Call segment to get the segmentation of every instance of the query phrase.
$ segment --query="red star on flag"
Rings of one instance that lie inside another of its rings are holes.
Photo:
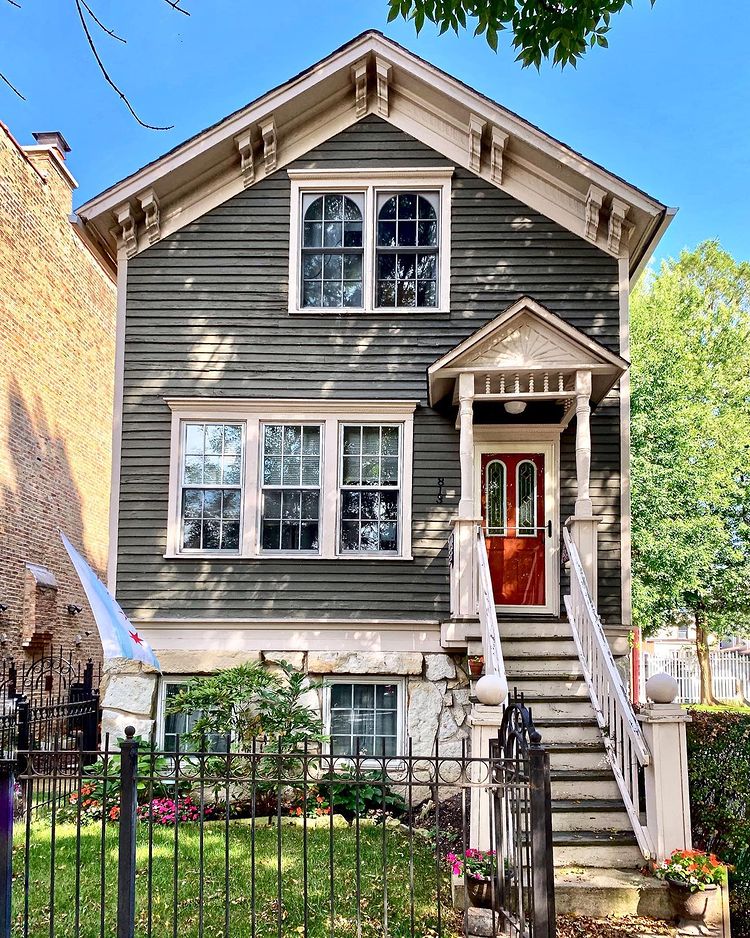
[[[137,632],[128,632],[133,641],[138,645],[143,645],[143,639],[139,636]]]

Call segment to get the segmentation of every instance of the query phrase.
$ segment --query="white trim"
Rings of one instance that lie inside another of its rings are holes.
[[[402,676],[391,676],[359,674],[355,675],[338,674],[333,677],[324,675],[322,685],[322,717],[324,733],[330,736],[331,716],[331,686],[335,684],[345,684],[349,685],[358,684],[371,686],[380,685],[397,685],[397,709],[396,723],[397,727],[396,750],[395,756],[386,757],[393,758],[404,755],[403,749],[407,734],[407,714],[408,708],[406,679]],[[379,756],[376,752],[371,759],[364,758],[360,763],[364,768],[375,763]],[[325,742],[322,749],[325,754],[330,754],[330,742]],[[342,755],[340,759],[344,760],[348,757]]]
[[[509,440],[506,432],[493,439],[485,439],[474,444],[475,477],[475,516],[481,519],[481,458],[483,454],[539,452],[545,457],[545,522],[552,520],[552,538],[545,537],[545,591],[546,603],[542,606],[516,606],[506,605],[498,606],[498,610],[504,613],[535,615],[544,614],[560,615],[560,523],[559,490],[560,460],[559,428],[543,426],[547,438],[519,439],[523,434],[518,427],[507,428],[515,432],[514,440]]]
[[[197,675],[185,675],[161,675],[158,682],[157,697],[157,703],[155,719],[155,734],[156,748],[163,751],[164,747],[166,708],[166,694],[168,685],[185,685]]]
[[[125,340],[127,289],[127,258],[124,251],[119,251],[117,263],[117,301],[115,335],[115,353],[111,448],[111,469],[110,480],[107,582],[109,590],[114,597],[116,588],[121,465],[123,412]]]
[[[631,501],[631,383],[629,370],[620,376],[619,393],[620,447],[620,540],[621,558],[620,562],[621,576],[621,605],[622,625],[628,627],[632,624],[632,526]],[[630,281],[628,270],[629,264],[627,258],[621,258],[619,264],[620,340],[620,349],[623,357],[630,358],[630,315],[629,311]]]
[[[450,312],[451,210],[451,183],[454,167],[392,167],[384,170],[343,169],[339,170],[288,170],[291,183],[290,204],[289,270],[288,307],[290,314],[321,315],[406,315],[425,312],[443,314]],[[376,226],[377,196],[380,191],[394,192],[407,191],[438,193],[440,202],[438,232],[438,307],[378,307],[375,303]],[[303,307],[301,301],[302,200],[306,193],[338,192],[361,195],[364,201],[363,218],[363,277],[362,290],[363,304],[359,307]]]
[[[184,398],[165,400],[172,411],[166,559],[278,560],[286,558],[298,561],[324,559],[357,560],[411,560],[413,448],[413,419],[417,401],[336,401]],[[182,426],[193,421],[236,423],[243,425],[243,449],[244,467],[240,545],[240,551],[184,551],[180,549],[181,511]],[[339,511],[339,448],[340,426],[346,423],[397,425],[400,429],[400,488],[399,549],[397,553],[373,552],[341,552],[338,548]],[[320,424],[322,431],[322,454],[319,551],[264,551],[260,550],[261,425],[268,422]]]

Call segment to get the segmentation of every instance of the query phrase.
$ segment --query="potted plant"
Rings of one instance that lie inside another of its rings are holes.
[[[471,904],[483,908],[492,908],[493,888],[492,882],[495,870],[496,860],[495,851],[483,851],[476,849],[468,848],[463,858],[454,853],[449,853],[446,859],[451,868],[454,875],[464,877],[464,882]]]
[[[655,870],[656,877],[667,882],[669,889],[670,900],[676,916],[681,919],[700,921],[704,919],[711,896],[726,878],[727,868],[715,855],[696,850],[675,850],[668,859],[662,862]]]
[[[467,658],[471,677],[477,677],[481,676],[484,668],[484,655],[472,655]]]

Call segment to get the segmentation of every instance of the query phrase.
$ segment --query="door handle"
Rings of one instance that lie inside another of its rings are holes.
[[[552,539],[552,523],[551,519],[548,521],[546,526],[547,530],[547,534],[548,538]]]

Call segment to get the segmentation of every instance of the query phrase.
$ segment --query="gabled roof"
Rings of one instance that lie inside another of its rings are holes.
[[[435,404],[449,393],[458,375],[465,372],[475,374],[480,384],[503,373],[509,378],[502,387],[507,387],[509,396],[524,397],[529,391],[528,382],[530,375],[534,377],[532,395],[542,390],[546,379],[550,394],[555,395],[558,377],[566,390],[560,397],[568,397],[570,379],[577,371],[584,370],[592,372],[592,400],[596,403],[602,399],[629,365],[628,361],[581,331],[530,297],[522,296],[502,313],[483,326],[431,365],[428,370],[430,403]],[[519,393],[512,393],[513,380],[519,377]]]
[[[370,114],[376,114],[589,241],[614,257],[627,256],[631,275],[641,271],[674,211],[483,95],[378,32],[368,30],[326,58],[92,198],[77,210],[80,217],[114,253],[118,246],[130,256],[176,230]]]

